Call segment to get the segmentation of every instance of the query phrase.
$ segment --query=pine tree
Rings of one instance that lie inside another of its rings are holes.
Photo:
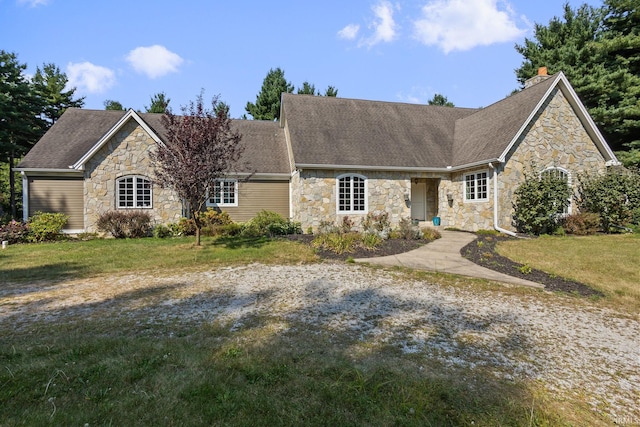
[[[38,67],[32,81],[35,90],[42,99],[44,105],[43,116],[49,126],[53,125],[64,112],[68,108],[82,108],[84,105],[84,97],[74,99],[75,87],[67,89],[68,79],[65,73],[61,72],[55,64],[51,63],[49,64],[43,64],[42,70]]]
[[[269,71],[263,82],[261,90],[257,95],[255,104],[248,102],[245,108],[247,112],[256,120],[278,120],[280,116],[281,93],[292,93],[294,89],[292,84],[286,81],[283,69],[277,68]]]

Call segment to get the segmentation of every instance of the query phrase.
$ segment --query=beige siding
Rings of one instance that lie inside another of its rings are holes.
[[[257,213],[262,210],[273,211],[279,213],[285,218],[289,218],[289,181],[265,181],[253,180],[248,182],[239,182],[238,189],[238,207],[221,207],[222,210],[228,212],[233,220],[239,222],[244,222],[250,220]]]
[[[39,211],[45,212],[64,213],[69,215],[69,220],[63,229],[72,230],[84,229],[83,186],[83,178],[28,177],[29,193],[29,217]]]

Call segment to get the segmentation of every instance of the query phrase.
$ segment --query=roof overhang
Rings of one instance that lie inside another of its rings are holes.
[[[156,143],[161,143],[161,139],[159,137],[146,123],[133,109],[129,109],[123,117],[104,135],[100,138],[101,139],[75,163],[69,167],[72,169],[83,170],[86,163],[89,159],[95,155],[97,151],[101,149],[116,133],[120,131],[125,124],[131,119],[135,120]]]
[[[13,172],[19,172],[26,175],[67,175],[65,176],[73,175],[77,175],[82,176],[83,172],[81,170],[73,169],[57,169],[35,168],[13,168]]]
[[[424,172],[447,173],[469,169],[476,167],[487,165],[490,163],[502,163],[502,161],[498,159],[489,159],[481,161],[462,165],[441,167],[417,167],[395,166],[387,166],[379,165],[375,166],[367,165],[351,165],[329,164],[310,164],[296,163],[295,167],[300,170],[305,169],[311,169],[332,170],[336,169],[343,170],[381,171],[414,172]]]
[[[617,165],[621,164],[616,157],[583,104],[563,73],[559,72],[554,78],[555,80],[522,125],[507,147],[499,157],[500,162],[504,163],[508,155],[531,122],[543,106],[553,91],[558,87],[562,91],[592,140],[596,145],[605,158],[608,164]]]

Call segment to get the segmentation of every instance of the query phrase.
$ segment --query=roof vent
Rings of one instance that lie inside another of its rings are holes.
[[[535,76],[525,81],[524,86],[525,89],[530,87],[543,81],[550,77],[548,73],[547,67],[539,67],[538,70],[538,74]]]

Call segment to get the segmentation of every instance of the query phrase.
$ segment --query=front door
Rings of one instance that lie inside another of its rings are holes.
[[[416,219],[420,221],[425,221],[427,217],[427,205],[426,182],[421,181],[416,183],[412,182],[411,187],[411,215],[412,219]]]

